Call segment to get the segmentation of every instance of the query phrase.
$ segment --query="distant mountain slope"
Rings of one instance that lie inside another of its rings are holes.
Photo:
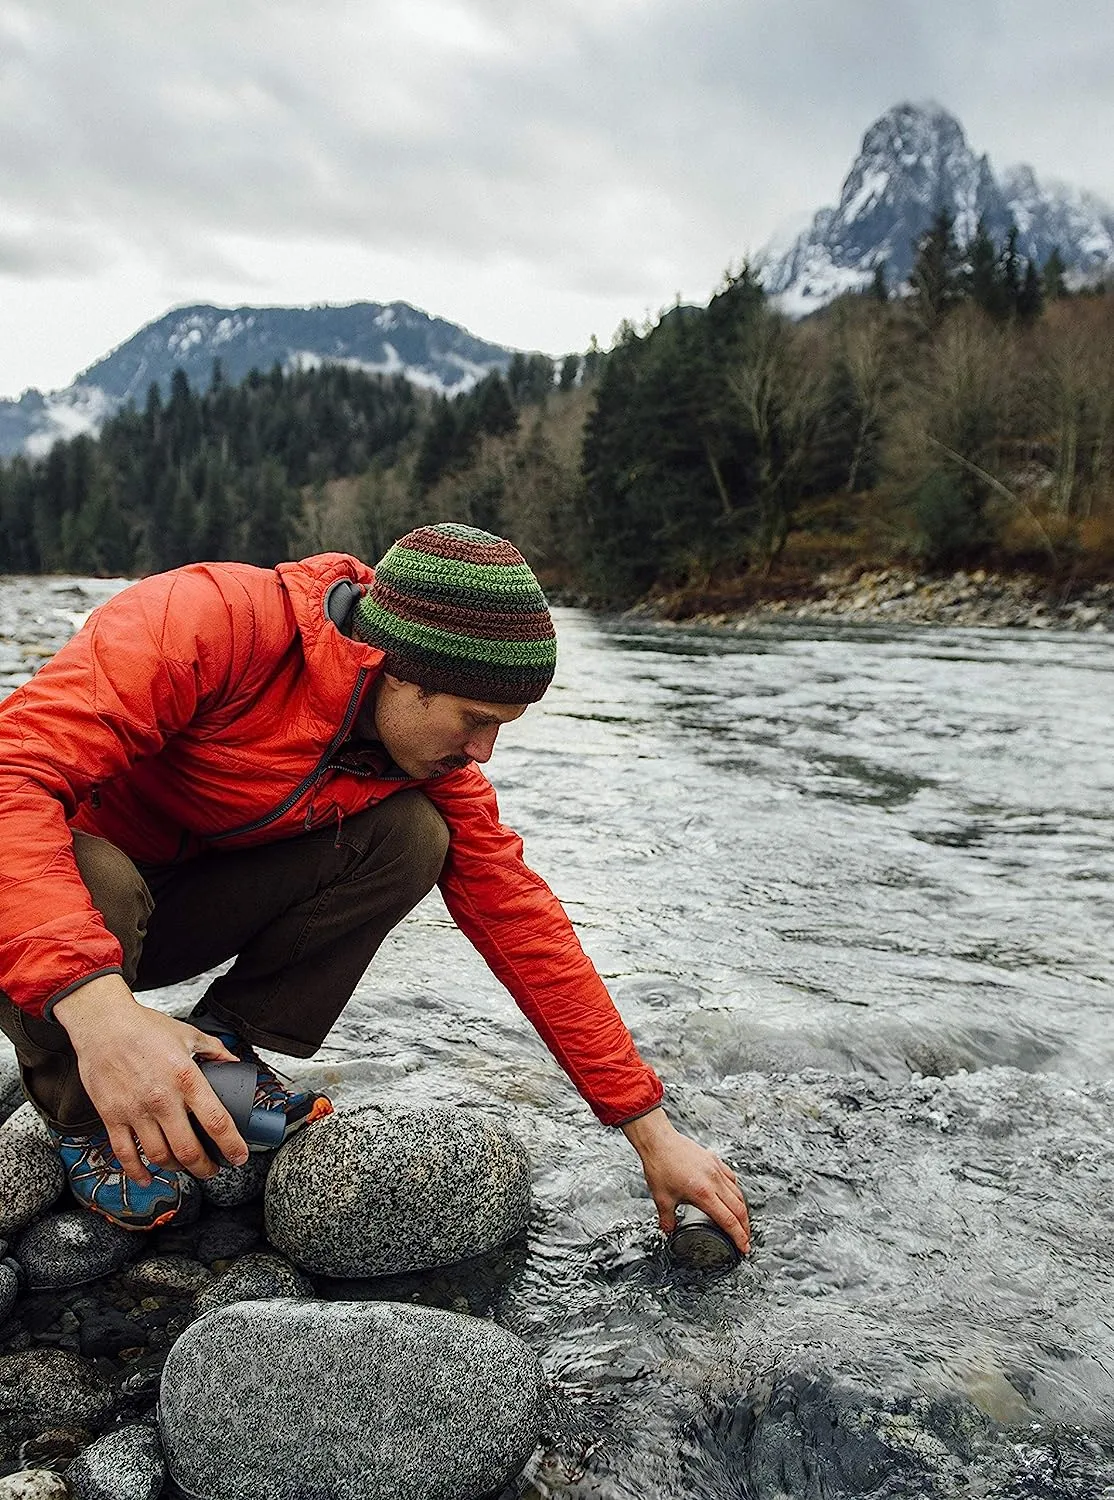
[[[266,371],[277,363],[284,369],[343,362],[373,373],[401,374],[416,384],[450,394],[467,390],[492,369],[506,369],[512,350],[477,338],[462,328],[397,301],[387,305],[372,303],[304,308],[221,308],[201,305],[175,310],[147,326],[85,371],[65,390],[46,395],[30,390],[18,401],[0,401],[0,456],[26,449],[33,454],[46,451],[56,439],[99,428],[105,417],[129,400],[141,405],[152,381],[167,389],[175,369],[184,369],[193,387],[207,388],[218,357],[226,380],[238,384],[254,367]]]
[[[1013,222],[1018,226],[1020,254],[1042,264],[1056,247],[1068,266],[1085,275],[1114,260],[1114,211],[1091,194],[1059,184],[1041,185],[1030,167],[1018,165],[996,178],[986,155],[974,154],[957,119],[937,105],[902,103],[883,114],[864,134],[861,149],[844,181],[838,205],[819,210],[808,229],[783,254],[767,253],[763,267],[763,283],[790,315],[799,316],[826,304],[842,292],[867,287],[877,265],[883,264],[891,287],[906,281],[912,268],[915,243],[942,206],[955,215],[957,236],[962,244],[971,237],[981,216],[995,242],[1001,243]]]

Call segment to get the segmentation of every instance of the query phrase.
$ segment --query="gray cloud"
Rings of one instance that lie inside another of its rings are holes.
[[[797,0],[551,0],[544,8],[507,0],[237,0],[192,0],[159,9],[137,0],[90,7],[86,0],[0,0],[0,220],[40,227],[3,238],[0,269],[33,277],[94,266],[124,244],[175,283],[265,284],[268,272],[230,244],[309,245],[455,265],[460,283],[506,265],[539,290],[613,302],[635,317],[683,292],[706,296],[724,266],[761,246],[781,221],[833,201],[863,132],[877,114],[900,99],[933,97],[962,118],[972,142],[1000,167],[1020,159],[1114,198],[1114,166],[1109,159],[1112,48],[1107,5],[1078,0],[1064,13],[1036,0],[986,0]],[[367,287],[367,296],[405,295],[405,288]],[[454,316],[454,290],[448,287],[438,311]]]

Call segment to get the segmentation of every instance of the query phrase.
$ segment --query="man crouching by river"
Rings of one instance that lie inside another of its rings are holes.
[[[525,560],[509,542],[470,527],[444,523],[415,530],[393,545],[374,571],[352,557],[333,553],[267,570],[234,563],[197,564],[139,581],[103,605],[64,648],[0,706],[0,826],[5,854],[0,887],[0,1024],[15,1045],[27,1094],[46,1121],[76,1199],[126,1228],[147,1229],[172,1219],[181,1202],[180,1170],[204,1178],[218,1170],[197,1139],[196,1122],[231,1164],[245,1163],[249,1150],[195,1061],[249,1059],[257,1066],[256,1107],[283,1111],[286,1134],[333,1109],[326,1096],[288,1090],[251,1049],[255,1045],[306,1058],[321,1045],[386,935],[436,883],[452,916],[517,1002],[602,1123],[620,1127],[637,1152],[664,1231],[672,1229],[679,1201],[702,1207],[745,1252],[749,1236],[745,1201],[728,1166],[669,1124],[658,1078],[641,1057],[556,897],[523,860],[521,839],[500,823],[494,790],[482,772],[500,731],[544,695],[555,669],[556,643],[546,599]],[[134,992],[178,983],[235,958],[184,1022],[140,1004]]]

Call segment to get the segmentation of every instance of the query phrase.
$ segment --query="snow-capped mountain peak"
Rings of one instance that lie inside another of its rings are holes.
[[[1041,186],[1030,166],[1016,166],[997,179],[987,156],[974,153],[958,120],[937,103],[899,103],[876,120],[864,134],[860,150],[843,183],[838,205],[820,210],[786,253],[771,251],[763,258],[764,284],[788,313],[797,317],[824,305],[842,292],[866,287],[881,264],[891,286],[906,281],[912,268],[916,243],[941,208],[951,211],[960,244],[972,239],[980,219],[999,244],[1016,222],[1020,253],[1042,264],[1055,246],[1067,264],[1084,273],[1109,260],[1114,252],[1114,214],[1093,195],[1057,185]]]

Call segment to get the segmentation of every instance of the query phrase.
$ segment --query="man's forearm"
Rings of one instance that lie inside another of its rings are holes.
[[[123,977],[117,973],[94,977],[55,1003],[51,1017],[64,1027],[80,1058],[84,1038],[97,1032],[109,1016],[122,1013],[139,1004]]]

